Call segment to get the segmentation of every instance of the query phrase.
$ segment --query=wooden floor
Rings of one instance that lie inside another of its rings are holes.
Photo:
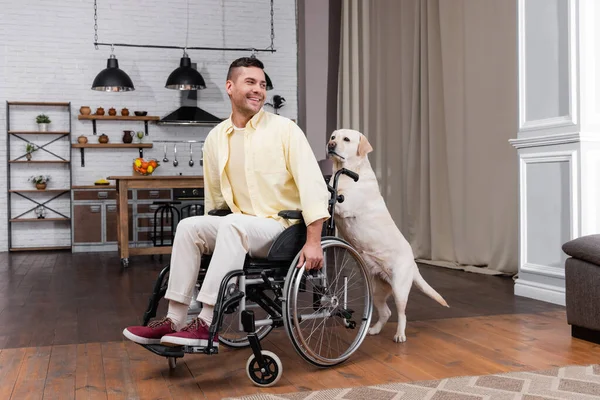
[[[245,367],[250,349],[230,350],[223,347],[217,356],[186,356],[171,373],[165,360],[124,339],[121,333],[125,326],[139,323],[155,276],[167,259],[162,262],[145,257],[133,258],[129,270],[121,270],[118,257],[108,254],[35,253],[30,254],[0,254],[0,399],[206,399],[216,399],[265,391],[276,393],[432,379],[464,375],[476,375],[519,370],[541,369],[570,364],[599,363],[600,346],[572,338],[563,307],[512,296],[512,279],[461,272],[421,265],[422,276],[446,298],[451,308],[443,308],[416,291],[409,298],[407,342],[399,345],[392,341],[396,324],[389,323],[378,337],[368,336],[358,351],[345,364],[329,369],[318,369],[303,361],[294,351],[283,329],[272,332],[263,343],[263,347],[276,353],[284,364],[284,374],[277,387],[261,390],[252,385],[246,376]]]

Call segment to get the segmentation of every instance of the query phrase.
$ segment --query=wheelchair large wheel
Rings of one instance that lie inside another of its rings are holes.
[[[304,267],[296,269],[299,254],[294,261],[288,272],[284,289],[284,297],[283,314],[286,331],[298,354],[310,363],[322,367],[333,366],[346,360],[356,351],[366,336],[368,331],[372,313],[371,279],[365,264],[356,250],[338,238],[324,238],[321,243],[324,254],[324,264],[321,270],[306,271]]]

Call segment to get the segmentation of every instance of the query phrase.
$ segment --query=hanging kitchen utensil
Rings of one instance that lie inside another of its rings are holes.
[[[177,154],[176,145],[175,143],[174,148],[174,157],[173,166],[176,167],[178,166]]]
[[[163,162],[165,162],[165,163],[169,161],[167,157],[167,144],[165,144],[164,149],[164,155]]]
[[[190,155],[189,166],[193,168],[194,162],[192,158],[192,143],[190,143]]]

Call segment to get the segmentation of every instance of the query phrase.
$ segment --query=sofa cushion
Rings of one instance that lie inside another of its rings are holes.
[[[577,238],[563,244],[562,249],[569,256],[595,264],[600,266],[600,234],[594,234],[592,235],[588,235]]]

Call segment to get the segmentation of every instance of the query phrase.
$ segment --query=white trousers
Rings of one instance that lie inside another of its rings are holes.
[[[270,247],[275,239],[285,228],[280,222],[270,219],[240,214],[230,214],[224,217],[214,216],[199,216],[186,218],[180,221],[178,225],[172,249],[168,287],[164,298],[188,305],[192,302],[193,290],[197,281],[202,254],[213,254],[203,283],[196,300],[205,304],[214,306],[216,302],[221,283],[226,274],[233,270],[242,269],[246,254],[255,257],[266,257]]]

